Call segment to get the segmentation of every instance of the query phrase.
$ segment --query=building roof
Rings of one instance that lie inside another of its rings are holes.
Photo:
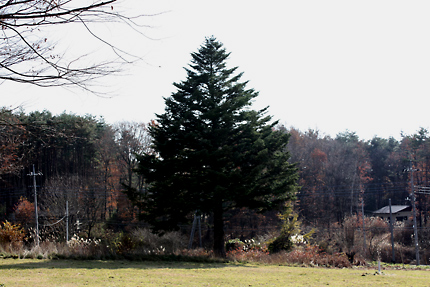
[[[391,206],[392,214],[395,214],[404,211],[411,211],[411,206],[407,205],[393,205]],[[375,214],[389,214],[390,212],[389,206],[386,206],[373,212]]]

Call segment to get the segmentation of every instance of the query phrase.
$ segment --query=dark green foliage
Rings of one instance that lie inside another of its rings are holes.
[[[226,251],[228,252],[234,250],[244,248],[242,247],[246,244],[239,239],[237,237],[236,239],[232,239],[227,241],[226,244]]]
[[[28,135],[26,141],[23,145],[28,163],[36,163],[36,168],[40,170],[46,178],[56,175],[73,174],[77,174],[81,176],[88,176],[93,174],[97,159],[97,142],[101,137],[107,126],[102,119],[98,119],[93,116],[81,116],[63,113],[59,115],[52,115],[49,111],[37,112],[32,112],[28,115],[23,114],[19,115],[19,119],[26,128]]]
[[[59,115],[54,115],[47,111],[40,112],[36,111],[26,114],[22,112],[2,111],[0,115],[3,123],[7,122],[0,131],[0,146],[8,145],[7,153],[3,150],[2,154],[10,154],[11,158],[1,156],[1,165],[0,172],[2,179],[0,183],[0,189],[6,196],[0,197],[0,207],[5,206],[6,210],[0,216],[6,218],[14,211],[14,207],[21,196],[33,198],[32,178],[27,175],[32,171],[33,163],[38,174],[37,179],[38,190],[42,190],[50,182],[63,178],[78,178],[90,189],[96,188],[101,181],[100,156],[100,140],[106,133],[108,126],[103,120],[90,115],[82,116],[63,113]],[[51,213],[61,205],[61,214],[63,214],[65,203],[59,202],[55,196],[47,196],[54,201],[49,204],[49,209]],[[62,189],[57,194],[65,195]],[[5,164],[7,159],[11,164]],[[42,197],[47,193],[41,192]],[[43,205],[42,198],[39,204]],[[6,167],[8,174],[4,172]]]
[[[299,228],[299,223],[297,220],[299,214],[292,214],[292,208],[288,205],[285,212],[279,216],[282,222],[281,230],[280,235],[273,239],[268,242],[268,251],[273,254],[284,250],[289,251],[293,247],[293,243],[290,237],[298,232]]]
[[[279,217],[281,220],[282,224],[279,236],[275,238],[268,242],[268,251],[271,253],[276,253],[282,251],[290,251],[294,244],[292,237],[297,235],[301,236],[300,234],[301,232],[300,227],[301,223],[298,219],[298,214],[294,212],[291,204],[287,204],[284,213],[280,214]],[[303,240],[308,241],[314,232],[314,230],[312,230],[303,236]]]
[[[128,195],[143,211],[142,218],[152,224],[155,230],[167,230],[177,228],[179,224],[188,222],[194,212],[213,215],[214,223],[214,253],[221,256],[225,255],[224,244],[223,217],[226,210],[238,207],[248,207],[262,212],[281,206],[285,201],[293,198],[297,179],[296,169],[288,162],[289,156],[285,149],[290,135],[275,130],[276,122],[270,123],[271,117],[266,115],[266,109],[256,111],[249,109],[251,101],[259,94],[252,89],[246,89],[246,82],[239,82],[243,74],[235,74],[236,68],[227,69],[225,62],[229,55],[218,41],[213,37],[207,39],[197,53],[192,53],[192,61],[185,81],[174,84],[177,90],[171,97],[165,99],[165,113],[158,115],[157,123],[149,129],[153,140],[153,153],[146,153],[138,156],[139,164],[138,173],[144,176],[149,188],[143,196],[140,192],[129,190]]]
[[[271,254],[280,252],[281,251],[288,251],[292,249],[293,245],[293,244],[289,236],[287,235],[281,234],[280,236],[269,242],[268,246],[268,250]]]

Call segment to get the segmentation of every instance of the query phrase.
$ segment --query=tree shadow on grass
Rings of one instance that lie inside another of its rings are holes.
[[[128,268],[135,269],[205,269],[233,267],[247,267],[246,265],[240,264],[217,262],[210,263],[204,262],[171,261],[140,261],[118,260],[84,260],[56,259],[52,260],[44,259],[40,260],[32,259],[0,259],[0,270],[11,270],[38,269],[42,268],[47,269],[107,269],[111,270]]]

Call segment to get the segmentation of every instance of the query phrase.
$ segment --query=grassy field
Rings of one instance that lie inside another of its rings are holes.
[[[0,286],[4,287],[19,286],[164,286],[430,286],[430,271],[422,270],[383,270],[383,275],[374,275],[376,270],[366,269],[337,269],[293,267],[269,265],[209,263],[163,262],[98,261],[58,260],[0,259]]]

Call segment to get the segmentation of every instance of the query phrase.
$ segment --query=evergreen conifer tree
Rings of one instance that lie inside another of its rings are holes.
[[[288,163],[289,155],[286,149],[289,135],[275,129],[276,122],[270,123],[271,117],[266,115],[267,108],[258,111],[250,110],[252,100],[259,94],[252,89],[246,89],[247,82],[239,82],[243,73],[235,74],[236,68],[226,69],[226,61],[229,55],[220,43],[213,37],[209,37],[196,53],[192,53],[192,60],[187,71],[186,81],[173,84],[178,90],[165,100],[165,112],[157,117],[157,121],[150,129],[150,133],[153,138],[153,153],[138,155],[139,164],[137,172],[145,177],[148,188],[145,196],[129,189],[128,195],[142,210],[142,218],[153,225],[155,230],[167,230],[177,228],[178,224],[187,222],[195,212],[212,215],[214,224],[214,255],[225,257],[224,238],[224,215],[227,210],[238,207],[247,207],[261,212],[282,206],[288,200],[294,198],[296,188],[297,172],[293,164]]]

